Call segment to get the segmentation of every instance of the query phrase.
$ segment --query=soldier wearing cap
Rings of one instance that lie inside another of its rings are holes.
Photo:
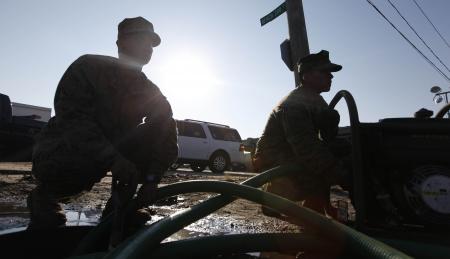
[[[343,67],[330,62],[328,51],[323,50],[318,53],[309,55],[301,59],[297,65],[299,75],[302,83],[298,86],[279,102],[270,115],[262,135],[258,142],[254,162],[255,169],[260,172],[286,163],[299,163],[304,170],[294,175],[273,180],[264,187],[266,191],[276,194],[295,201],[305,201],[304,205],[322,213],[326,211],[332,214],[329,198],[330,186],[339,183],[344,174],[341,163],[333,153],[328,144],[337,133],[339,118],[337,111],[328,108],[327,104],[320,94],[329,91],[333,77],[332,72],[340,71]],[[273,211],[263,207],[263,213],[270,216],[280,216]]]
[[[37,138],[33,153],[33,163],[32,172],[37,180],[37,187],[28,195],[27,204],[31,212],[29,228],[40,229],[57,227],[65,224],[66,218],[59,202],[64,199],[79,194],[83,191],[88,191],[110,171],[118,186],[134,188],[132,194],[137,193],[137,202],[141,208],[148,205],[154,197],[156,187],[162,175],[176,158],[178,151],[176,129],[170,104],[157,86],[147,79],[141,68],[150,61],[154,47],[160,44],[160,37],[154,31],[152,23],[141,17],[124,19],[118,26],[118,58],[96,55],[83,55],[70,65],[59,82],[54,99],[55,114]],[[136,179],[143,185],[137,191]],[[112,204],[108,201],[107,207]]]

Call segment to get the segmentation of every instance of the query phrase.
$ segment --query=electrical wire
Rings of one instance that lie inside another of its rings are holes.
[[[414,28],[402,14],[397,7],[393,4],[391,0],[387,0],[389,3],[396,11],[399,15],[406,23],[415,34],[422,42],[428,49],[439,62],[445,67],[448,72],[450,72],[450,70],[443,62],[435,53],[432,49],[424,40],[418,33]]]
[[[445,79],[449,82],[450,82],[450,78],[425,55],[402,33],[383,13],[381,11],[371,0],[365,0],[388,22],[407,42],[408,42],[429,64]]]
[[[446,39],[445,39],[437,28],[426,14],[419,4],[418,4],[416,0],[412,0],[421,12],[432,26],[437,33],[447,46],[448,47],[450,48],[450,45]]]

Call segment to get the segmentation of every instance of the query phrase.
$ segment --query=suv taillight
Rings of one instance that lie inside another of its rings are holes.
[[[239,147],[239,150],[240,152],[244,152],[245,149],[244,144],[241,143]]]

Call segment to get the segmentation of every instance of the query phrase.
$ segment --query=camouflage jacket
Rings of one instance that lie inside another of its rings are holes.
[[[145,74],[138,70],[128,67],[115,58],[106,56],[92,55],[84,55],[71,64],[59,82],[54,99],[55,115],[37,138],[33,154],[58,152],[62,147],[72,153],[91,159],[100,169],[109,170],[119,153],[117,147],[129,133],[146,119],[156,131],[158,143],[152,143],[156,148],[152,149],[153,171],[164,170],[175,160],[178,152],[175,120],[173,120],[171,106],[155,84],[146,78]]]
[[[297,162],[306,168],[308,172],[316,172],[320,174],[335,165],[337,161],[323,140],[320,135],[328,131],[329,125],[337,131],[337,127],[339,120],[338,113],[330,109],[325,101],[320,95],[305,88],[299,87],[294,90],[288,95],[275,107],[270,115],[262,135],[257,144],[257,148],[255,156],[255,161],[262,170],[266,170],[270,168],[284,163]],[[330,119],[330,114],[334,116]]]

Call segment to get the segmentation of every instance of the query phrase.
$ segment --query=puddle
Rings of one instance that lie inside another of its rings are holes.
[[[0,231],[2,231],[11,228],[26,227],[29,221],[29,216],[28,211],[24,205],[19,203],[9,202],[0,203]]]
[[[244,233],[254,233],[267,231],[262,226],[257,223],[252,223],[245,219],[245,217],[234,215],[234,218],[226,215],[212,214],[186,227],[162,241],[163,243],[192,238],[213,235],[218,235]],[[27,209],[24,204],[12,203],[0,203],[0,235],[25,230],[29,220],[29,214]],[[94,225],[98,224],[102,210],[101,208],[78,210],[80,211],[73,210],[74,207],[64,206],[67,219],[67,225],[74,226],[79,226]],[[177,202],[171,199],[159,204],[167,204],[159,206],[152,206],[151,208],[156,210],[158,214],[152,216],[152,219],[147,224],[149,225],[159,221],[169,215],[185,210],[183,197],[178,197]],[[270,258],[262,255],[259,252],[242,254],[239,258]]]
[[[0,234],[4,234],[24,229],[28,225],[29,219],[29,213],[25,205],[20,203],[4,202],[0,204]],[[228,232],[229,228],[220,229],[219,227],[205,226],[209,224],[219,224],[219,221],[215,221],[208,217],[207,219],[202,219],[202,221],[178,232],[165,240],[165,242],[195,237]],[[79,226],[94,225],[98,224],[102,211],[99,207],[95,209],[81,210],[80,211],[65,209],[67,220],[66,226]],[[170,206],[151,206],[161,214],[153,215],[151,220],[146,224],[151,224],[163,219],[167,215],[183,210],[175,208],[175,204]],[[169,202],[173,204],[173,200]]]
[[[18,203],[9,202],[0,203],[0,234],[4,234],[3,230],[14,229],[25,227],[28,225],[29,219],[29,214],[28,210],[24,204]],[[101,214],[101,209],[93,209],[91,210],[74,211],[72,210],[65,210],[66,215],[67,219],[67,225],[73,226],[90,225],[95,225],[97,224]]]
[[[78,211],[65,211],[66,217],[67,217],[67,221],[66,225],[73,226],[97,225],[99,221],[101,214],[101,210],[97,209],[92,209],[94,210]]]
[[[165,240],[165,242],[188,238],[212,235],[248,233],[258,233],[267,232],[264,220],[260,220],[253,222],[250,221],[243,216],[230,214],[216,214],[214,213],[193,223]],[[0,235],[7,229],[13,229],[27,226],[29,221],[29,214],[25,204],[9,202],[4,202],[0,204]],[[72,226],[79,226],[94,225],[98,224],[102,210],[100,207],[94,208],[84,208],[79,210],[67,205],[64,206],[67,219],[67,225]],[[151,207],[149,207],[157,212],[147,224],[152,224],[162,219],[166,216],[185,210],[187,206],[185,202],[186,197],[180,196],[174,198],[170,198]],[[271,222],[272,232],[283,232],[283,225],[277,226],[277,222]]]

